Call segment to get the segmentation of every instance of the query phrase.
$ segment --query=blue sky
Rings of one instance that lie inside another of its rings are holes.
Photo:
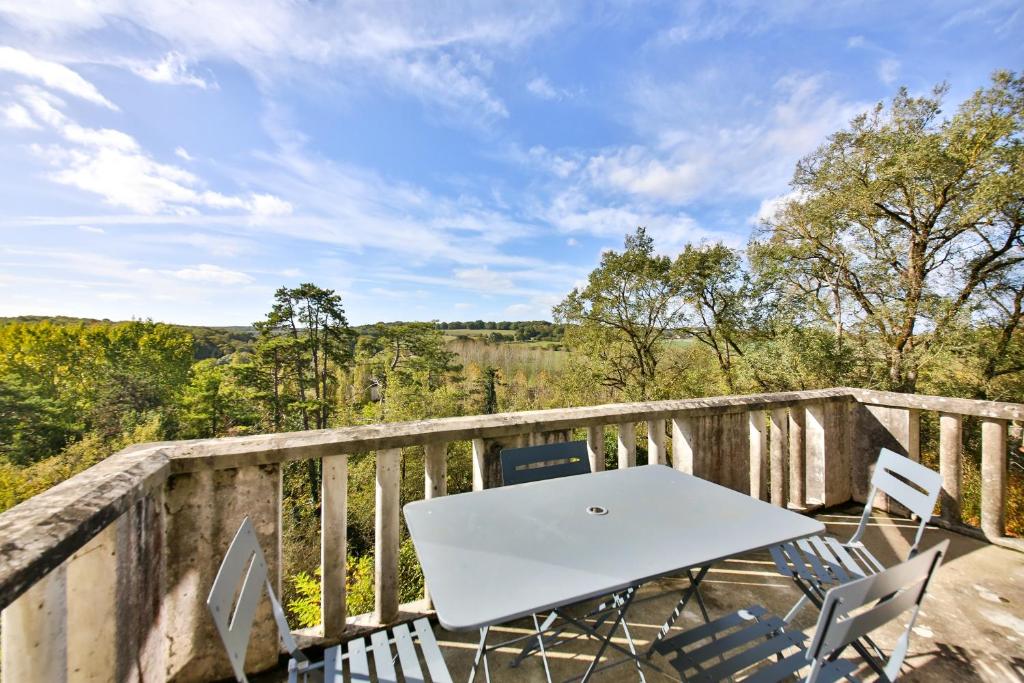
[[[277,287],[308,281],[340,291],[351,321],[550,318],[550,309],[637,225],[646,225],[665,254],[690,241],[717,240],[742,247],[756,222],[785,192],[795,162],[859,112],[905,85],[917,93],[948,80],[947,110],[983,84],[995,68],[1020,69],[1024,55],[1024,7],[1016,0],[980,2],[583,2],[357,3],[245,2],[0,0],[0,315],[57,314],[202,324],[247,324],[263,316]]]

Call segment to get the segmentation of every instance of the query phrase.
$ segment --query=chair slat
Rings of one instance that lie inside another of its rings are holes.
[[[776,661],[770,665],[759,669],[750,676],[744,679],[744,683],[778,683],[787,679],[803,668],[809,666],[805,651],[800,651],[789,656],[780,661]]]
[[[725,635],[718,634],[710,643],[694,649],[684,655],[683,658],[691,661],[695,667],[704,662],[724,654],[747,643],[769,637],[784,626],[783,622],[775,616],[767,620],[753,622],[739,630]]]
[[[403,677],[406,683],[425,683],[425,681],[419,662],[411,635],[406,624],[399,624],[394,627],[393,631],[396,649],[397,649]]]
[[[503,481],[503,485],[519,484],[567,476],[590,473],[590,467],[586,441],[578,441],[541,445],[532,447],[503,449],[500,454]]]
[[[872,484],[920,517],[926,520],[931,518],[937,496],[941,487],[941,474],[893,451],[883,448],[880,452],[872,478]],[[892,473],[899,475],[924,491],[924,493],[916,490],[894,477]]]
[[[815,579],[808,570],[805,562],[800,552],[793,543],[786,543],[780,546],[793,569],[800,578],[806,581],[812,581]]]
[[[847,582],[851,579],[836,557],[831,551],[825,542],[818,536],[813,536],[809,539],[816,555],[821,558],[829,571],[839,582]]]
[[[810,544],[806,539],[799,539],[796,544],[800,550],[805,563],[810,566],[818,581],[822,583],[834,583],[834,578],[827,571]]]
[[[344,683],[342,652],[341,646],[333,646],[324,650],[323,672],[324,670],[324,683]]]
[[[774,546],[769,549],[769,551],[779,573],[783,575],[783,576],[794,577],[794,571],[790,568],[780,547],[778,546]]]
[[[397,674],[394,665],[393,656],[390,647],[389,639],[386,631],[378,631],[371,634],[371,640],[375,670],[377,675],[378,683],[397,683]]]
[[[710,680],[718,681],[723,680],[753,665],[782,653],[786,650],[795,647],[801,647],[806,641],[806,636],[798,631],[779,634],[752,647],[704,671],[703,675]],[[799,653],[803,656],[803,649]]]
[[[352,683],[370,683],[370,677],[369,666],[367,656],[366,643],[362,638],[358,638],[347,643],[347,650],[349,674]]]
[[[838,539],[831,537],[826,537],[825,541],[834,555],[836,556],[851,576],[857,578],[868,575],[854,559]]]
[[[434,683],[452,683],[452,679],[435,637],[429,621],[425,617],[415,621],[413,625],[431,678]]]
[[[715,620],[658,642],[655,646],[655,650],[662,654],[680,650],[687,646],[713,636],[727,629],[751,623],[754,618],[759,618],[766,613],[766,609],[758,604],[742,610],[752,618],[746,618],[739,612],[734,612]]]

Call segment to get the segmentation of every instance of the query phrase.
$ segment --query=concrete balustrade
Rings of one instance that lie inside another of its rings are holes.
[[[935,521],[1019,550],[1020,541],[1005,537],[1008,427],[1024,419],[1023,405],[842,389],[610,405],[468,417],[132,447],[0,516],[0,605],[3,609],[3,681],[85,680],[90,681],[161,680],[206,681],[231,675],[204,602],[224,552],[244,516],[252,519],[268,561],[272,586],[281,590],[281,474],[283,462],[322,459],[321,559],[323,564],[322,625],[315,636],[329,644],[373,623],[387,623],[412,610],[430,610],[429,600],[399,605],[399,473],[403,447],[423,447],[426,499],[447,495],[448,444],[470,441],[474,491],[501,485],[499,452],[502,448],[569,440],[573,430],[585,430],[592,471],[605,468],[605,429],[616,429],[617,467],[636,466],[636,424],[646,422],[648,459],[784,506],[805,509],[865,500],[877,451],[884,446],[920,458],[920,411],[939,412],[942,513]],[[375,452],[375,603],[372,615],[348,615],[345,591],[348,454]],[[982,493],[981,530],[960,525],[964,415],[980,418],[982,431]],[[257,614],[246,666],[254,672],[277,664],[278,644],[268,602],[264,601]]]

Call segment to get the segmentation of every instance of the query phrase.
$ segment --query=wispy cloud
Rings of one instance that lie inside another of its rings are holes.
[[[50,92],[34,86],[22,85],[16,91],[20,101],[7,106],[32,124],[27,127],[42,128],[35,122],[41,122],[57,133],[65,142],[30,145],[31,151],[51,168],[47,176],[55,182],[98,195],[108,204],[127,208],[142,214],[171,213],[197,213],[200,209],[235,210],[257,218],[286,215],[293,211],[290,203],[269,193],[251,192],[246,195],[230,195],[207,189],[198,176],[177,166],[159,162],[146,152],[134,137],[119,130],[108,128],[91,128],[80,125],[63,111],[64,102]]]
[[[179,52],[171,51],[158,61],[154,63],[137,64],[132,67],[132,71],[146,80],[153,82],[174,85],[186,85],[200,88],[204,90],[217,87],[216,82],[202,77],[192,71],[188,59]]]
[[[887,58],[880,61],[878,65],[878,75],[881,81],[887,85],[893,85],[899,77],[901,65],[899,60],[891,58]]]
[[[41,83],[50,88],[72,95],[113,110],[117,110],[117,106],[103,96],[95,86],[71,69],[59,63],[42,59],[22,50],[0,45],[0,71],[7,71]]]

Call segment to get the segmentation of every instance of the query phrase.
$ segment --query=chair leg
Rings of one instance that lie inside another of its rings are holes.
[[[783,620],[788,625],[802,609],[808,604],[809,600],[806,595],[802,595],[786,615]]]

